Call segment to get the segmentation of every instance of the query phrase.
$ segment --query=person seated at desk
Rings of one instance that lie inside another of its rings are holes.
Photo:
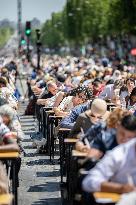
[[[86,133],[88,129],[98,122],[104,119],[104,116],[108,113],[106,112],[107,110],[107,106],[105,101],[101,99],[94,99],[91,105],[91,109],[84,112],[85,113],[80,114],[76,120],[76,122],[73,127],[70,133],[71,137],[72,136],[79,134],[82,129],[84,133]]]
[[[61,127],[59,128],[65,128],[72,129],[75,123],[78,116],[82,113],[89,109],[90,109],[92,101],[89,101],[89,102],[79,105],[72,109],[70,113],[65,117],[62,119],[59,126]]]
[[[72,109],[78,105],[79,105],[86,102],[87,100],[91,98],[93,94],[91,89],[88,88],[83,86],[82,88],[82,86],[78,86],[78,87],[70,91],[62,101],[59,105],[58,107],[54,107],[53,110],[54,110],[56,115],[59,116],[67,116],[71,110]]]
[[[4,124],[9,128],[12,133],[12,137],[17,140],[17,142],[21,141],[24,137],[24,134],[21,128],[21,126],[17,116],[17,114],[13,108],[11,108],[9,104],[5,104],[5,105],[0,106],[0,115],[2,118]]]
[[[125,84],[126,85],[123,85],[120,89],[120,94],[119,92],[120,97],[120,101],[122,101],[123,102],[125,98],[126,100],[126,97],[129,97],[132,91],[135,86],[135,80],[132,78],[127,78]]]
[[[123,83],[121,80],[117,80],[113,83],[115,84],[110,84],[105,86],[104,90],[100,93],[99,98],[106,100],[109,100],[116,105],[120,105],[120,101],[119,92],[121,87]]]
[[[136,164],[136,139],[133,139],[129,141],[129,142],[121,144],[112,150],[108,152],[107,152],[103,159],[99,162],[97,164],[94,168],[90,170],[88,174],[84,179],[82,183],[82,187],[85,192],[90,192],[88,193],[95,192],[108,192],[121,194],[126,193],[128,193],[136,190],[136,168],[135,170]],[[134,129],[133,124],[131,127],[133,131]]]
[[[51,81],[50,80],[47,84],[47,87],[43,90],[38,98],[37,103],[39,105],[45,105],[46,99],[49,99],[56,95],[58,91],[58,88],[55,82]]]
[[[64,92],[60,91],[58,91],[58,88],[56,84],[57,83],[51,82],[47,85],[50,85],[51,87],[50,92],[52,93],[52,97],[47,97],[47,95],[45,95],[43,99],[38,99],[37,102],[38,105],[42,105],[48,107],[57,107],[60,103],[62,100],[64,96]]]
[[[102,157],[106,152],[107,151],[112,149],[119,144],[123,143],[129,140],[134,137],[135,137],[136,129],[134,126],[136,126],[136,118],[130,114],[127,110],[124,110],[120,108],[116,108],[109,116],[107,119],[107,123],[99,123],[91,127],[83,138],[82,141],[77,142],[76,145],[76,149],[83,152],[87,152],[89,158],[93,158],[98,159]],[[86,140],[87,140],[90,145],[90,148],[89,146],[85,144]]]
[[[14,140],[13,141],[12,134],[9,129],[4,123],[3,125],[2,119],[0,116],[0,152],[13,151],[19,151],[19,148],[16,142]]]

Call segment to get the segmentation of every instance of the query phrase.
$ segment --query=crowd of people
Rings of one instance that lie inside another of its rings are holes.
[[[96,165],[92,168],[91,162],[87,164],[88,175],[82,180],[81,184],[83,193],[104,192],[110,192],[122,194],[135,191],[136,187],[136,174],[135,167],[136,163],[135,159],[136,155],[136,84],[136,67],[129,62],[126,66],[120,58],[101,58],[97,56],[87,57],[75,57],[45,56],[42,60],[41,69],[34,68],[31,74],[27,79],[29,104],[23,114],[30,115],[36,114],[39,121],[41,119],[41,107],[51,107],[56,116],[62,116],[59,128],[70,128],[70,137],[79,139],[78,140],[74,149],[87,154],[87,159],[96,159]],[[19,151],[20,140],[23,138],[23,134],[17,113],[19,93],[16,87],[16,76],[17,68],[15,63],[11,62],[8,66],[2,67],[0,71],[0,152],[11,150]],[[1,163],[0,180],[1,193],[7,193],[7,187],[1,178],[2,173],[6,173]],[[18,160],[18,166],[17,175],[22,160]],[[90,199],[86,196],[88,204]],[[124,203],[120,202],[121,205]],[[130,200],[128,204],[130,205]]]
[[[2,65],[0,68],[0,153],[16,152],[20,152],[20,143],[24,136],[24,134],[21,128],[21,126],[18,114],[19,102],[20,93],[16,87],[17,66],[15,62],[12,61],[3,67]],[[5,160],[0,163],[0,194],[5,194],[9,193],[9,180],[12,179],[13,165],[8,163],[9,162]],[[17,188],[19,185],[18,174],[20,169],[21,163],[21,159],[19,156],[15,161],[16,165],[15,176],[16,183],[15,181]],[[7,171],[11,169],[11,172]],[[7,177],[7,173],[11,173],[8,175]]]
[[[136,78],[136,67],[130,63],[126,65],[118,58],[99,58],[95,56],[87,58],[83,57],[78,58],[69,56],[65,57],[53,56],[46,56],[42,62],[42,69],[37,71],[34,69],[31,76],[28,80],[29,96],[30,101],[25,114],[37,113],[37,118],[41,118],[40,111],[42,107],[51,107],[56,116],[61,116],[62,118],[58,128],[68,128],[71,130],[69,136],[79,139],[75,147],[78,151],[87,153],[87,159],[91,159],[93,158],[99,161],[93,169],[91,164],[87,164],[88,175],[82,180],[82,191],[86,193],[101,192],[110,192],[122,194],[135,191],[136,187],[136,174],[135,170],[136,142],[136,86],[135,82]],[[89,205],[89,199],[87,196],[88,203]]]

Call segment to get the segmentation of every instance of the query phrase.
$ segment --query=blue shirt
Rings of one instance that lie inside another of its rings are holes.
[[[85,141],[84,139],[87,138],[89,142],[90,143],[92,148],[98,149],[100,151],[104,154],[105,154],[105,152],[112,149],[118,145],[118,144],[116,140],[116,129],[112,128],[108,128],[106,127],[106,123],[99,123],[95,125],[90,128],[86,134],[83,139],[83,141]]]
[[[77,118],[80,114],[86,111],[86,110],[90,108],[90,103],[86,104],[84,104],[77,106],[71,110],[71,112],[67,117],[63,118],[60,124],[60,127],[63,128],[67,128],[72,129]]]

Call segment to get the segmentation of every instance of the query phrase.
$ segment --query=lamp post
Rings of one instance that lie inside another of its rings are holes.
[[[40,39],[41,35],[41,31],[38,29],[36,29],[37,43],[36,42],[37,48],[37,70],[41,69],[40,68],[40,63],[41,49],[41,44],[42,46]]]

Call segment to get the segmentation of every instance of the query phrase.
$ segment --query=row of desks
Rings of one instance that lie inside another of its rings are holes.
[[[93,195],[95,199],[98,204],[114,204],[119,201],[119,200],[121,197],[121,195],[114,193],[97,192],[93,193]],[[87,155],[87,153],[80,152],[76,150],[72,149],[71,153],[68,153],[72,156],[67,156],[71,161],[71,157],[73,161],[74,158],[74,162],[75,164],[77,163],[77,159],[85,158]],[[66,138],[65,140],[64,138],[64,144],[65,142],[66,146],[70,146],[73,147],[73,143],[76,143],[77,141],[77,139],[70,138]],[[68,180],[72,179],[73,183],[74,183],[74,178],[79,174],[77,173],[76,172],[74,177],[70,176],[68,177],[67,175],[68,179]],[[68,172],[70,173],[68,174],[74,174],[70,172],[74,171],[75,170],[70,170],[71,168],[71,164],[69,161],[69,167],[67,171]],[[70,191],[74,192],[73,191],[72,187],[74,187],[74,184],[71,184],[71,182],[69,181],[70,185],[68,188],[69,189],[68,191],[72,190]],[[71,193],[69,193],[70,195],[71,198]]]
[[[60,128],[58,133],[59,139],[60,158],[60,167],[61,179],[61,183],[63,183],[64,170],[64,166],[67,170],[66,171],[68,193],[70,195],[71,193],[69,192],[73,191],[72,182],[71,171],[71,159],[84,158],[88,155],[86,153],[82,153],[73,149],[74,147],[74,145],[77,141],[77,139],[69,138],[67,138],[69,133],[70,129]],[[48,132],[46,134],[49,151],[50,157],[51,160],[52,156],[54,157],[54,136],[53,129],[56,125],[56,121],[60,120],[63,118],[60,116],[55,116],[53,111],[51,110],[44,110],[44,111],[46,114],[46,119],[47,120],[43,119],[42,126],[44,126],[45,125],[44,132]],[[112,202],[116,202],[118,201],[120,197],[118,194],[102,193],[94,193],[94,195],[96,199],[96,201],[102,198],[103,199],[111,199]],[[45,123],[45,121],[46,122],[46,126]]]

